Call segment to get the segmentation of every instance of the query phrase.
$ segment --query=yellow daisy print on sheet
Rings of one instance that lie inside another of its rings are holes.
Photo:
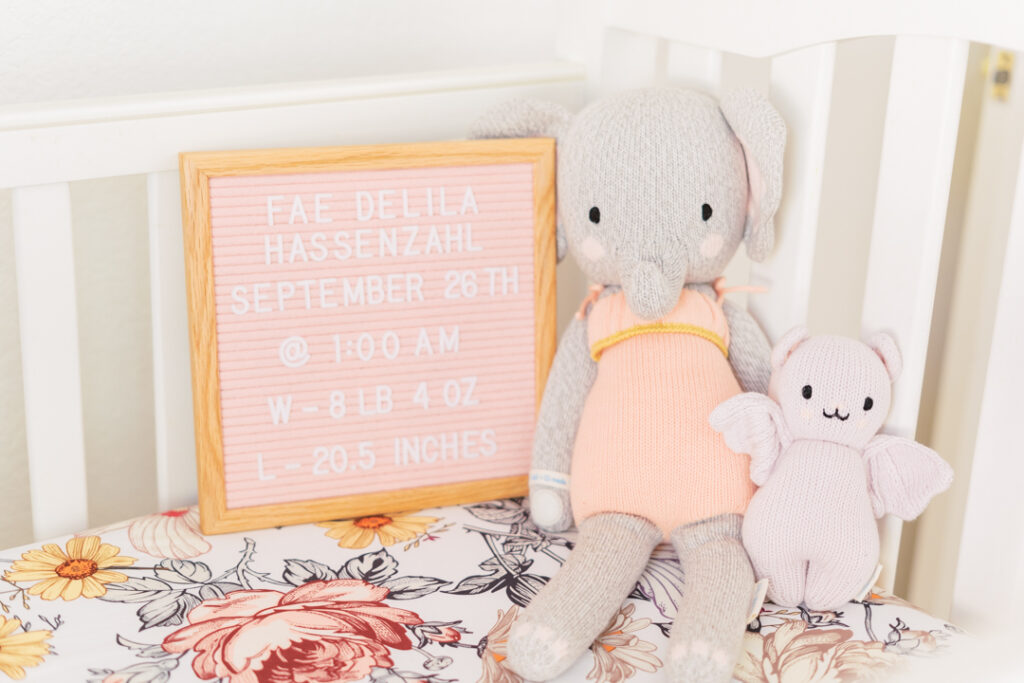
[[[31,667],[39,665],[50,651],[50,647],[45,641],[53,635],[48,630],[32,631],[21,631],[21,620],[14,618],[10,619],[0,616],[0,672],[12,679],[19,680],[25,677],[25,667]]]
[[[105,584],[127,581],[126,575],[116,571],[111,571],[110,567],[126,567],[135,563],[136,559],[119,555],[120,547],[101,542],[99,536],[83,536],[69,539],[63,551],[58,544],[46,543],[38,550],[30,550],[22,554],[22,559],[16,560],[4,575],[4,579],[9,582],[35,582],[28,590],[28,594],[40,596],[46,601],[61,598],[66,601],[74,600],[81,596],[92,599],[106,594]]]
[[[439,518],[427,516],[419,516],[414,512],[403,512],[386,515],[377,515],[318,523],[318,526],[328,529],[325,535],[338,541],[339,547],[357,549],[366,547],[377,537],[382,546],[390,546],[401,541],[409,541],[426,532],[430,525],[437,522]]]

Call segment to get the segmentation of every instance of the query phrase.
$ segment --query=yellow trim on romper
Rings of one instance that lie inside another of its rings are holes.
[[[657,322],[655,323],[637,325],[618,332],[602,339],[593,344],[591,348],[591,356],[594,361],[598,361],[604,350],[624,340],[644,334],[659,333],[677,333],[693,335],[711,342],[728,358],[728,350],[722,338],[714,332],[699,326],[683,323],[675,323]]]

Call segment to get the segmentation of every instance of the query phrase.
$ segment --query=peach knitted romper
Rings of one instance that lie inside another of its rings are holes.
[[[600,512],[618,512],[644,517],[658,526],[667,538],[675,527],[724,513],[744,513],[755,488],[749,478],[749,456],[733,453],[709,423],[709,414],[721,402],[741,391],[727,358],[729,334],[727,321],[720,305],[702,293],[684,288],[676,308],[655,323],[638,318],[629,309],[622,291],[594,302],[588,321],[588,338],[592,356],[598,361],[598,374],[584,407],[572,455],[570,494],[576,523]]]

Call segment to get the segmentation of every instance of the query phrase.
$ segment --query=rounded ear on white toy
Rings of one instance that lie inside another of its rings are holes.
[[[783,366],[790,355],[795,349],[800,344],[809,338],[809,330],[804,326],[800,325],[793,328],[784,334],[772,349],[771,354],[771,364],[773,371],[777,371]]]
[[[553,103],[534,100],[516,99],[505,102],[490,109],[477,119],[471,130],[471,137],[475,139],[488,138],[551,137],[557,139],[564,134],[572,117],[569,111],[560,105]],[[557,261],[561,262],[567,253],[567,243],[562,226],[558,225],[556,235]]]
[[[747,215],[744,236],[748,255],[755,261],[763,261],[771,252],[774,242],[774,226],[773,219],[781,199],[784,149],[786,140],[786,128],[783,119],[767,99],[753,89],[743,89],[728,93],[721,100],[720,107],[723,115],[742,145],[747,167],[748,185]]]
[[[895,383],[902,370],[902,357],[898,346],[894,338],[890,335],[883,332],[879,332],[868,338],[867,343],[881,359],[890,377],[891,382]]]

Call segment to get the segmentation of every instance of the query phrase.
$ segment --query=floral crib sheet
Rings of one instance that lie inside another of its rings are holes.
[[[0,552],[0,679],[121,683],[211,680],[233,683],[359,681],[378,683],[516,683],[521,680],[504,665],[507,631],[517,615],[566,558],[575,534],[544,534],[531,523],[520,499],[509,500],[207,537],[200,535],[195,507],[155,514],[68,538]],[[745,648],[733,675],[741,682],[834,681],[871,677],[920,655],[939,652],[961,637],[959,630],[895,597],[876,593],[835,613],[793,610],[766,604],[746,635]],[[679,597],[680,569],[671,547],[659,548],[631,596],[592,647],[560,680],[604,682],[662,680],[667,636]]]

